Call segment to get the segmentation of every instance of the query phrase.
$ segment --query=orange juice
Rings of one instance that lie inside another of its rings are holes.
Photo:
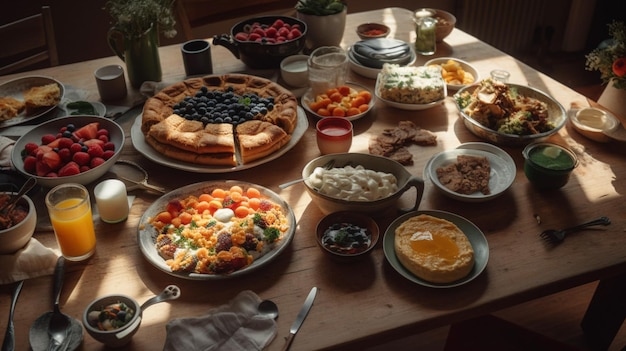
[[[70,198],[58,202],[50,211],[50,218],[62,253],[67,259],[80,260],[89,257],[93,252],[95,247],[96,241],[91,209],[89,200],[77,198]]]

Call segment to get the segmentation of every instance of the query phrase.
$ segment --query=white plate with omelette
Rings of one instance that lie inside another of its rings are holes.
[[[383,240],[383,248],[385,256],[393,268],[401,275],[405,278],[415,283],[425,286],[435,288],[450,288],[459,286],[467,283],[473,280],[483,272],[487,264],[489,256],[489,248],[487,240],[483,233],[478,227],[468,220],[455,214],[443,211],[429,210],[427,211],[419,211],[407,213],[399,217],[391,223],[385,233]],[[457,226],[467,237],[471,245],[474,252],[474,264],[470,272],[465,277],[450,283],[435,283],[419,278],[402,265],[396,254],[394,245],[396,229],[403,223],[410,218],[424,214],[451,222]]]

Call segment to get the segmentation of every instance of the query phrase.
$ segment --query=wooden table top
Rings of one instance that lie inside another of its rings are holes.
[[[140,252],[136,239],[138,222],[144,210],[159,196],[141,191],[130,192],[136,196],[127,222],[112,225],[96,221],[97,253],[86,262],[69,264],[60,305],[64,312],[78,319],[89,302],[99,296],[122,292],[142,302],[172,283],[182,288],[182,297],[174,302],[155,305],[144,313],[142,325],[126,350],[160,350],[165,340],[165,324],[173,318],[202,316],[209,309],[226,303],[241,291],[252,290],[262,298],[274,300],[279,305],[278,334],[268,349],[277,350],[283,346],[291,325],[311,287],[317,286],[319,290],[315,303],[292,345],[292,350],[304,350],[369,345],[453,323],[596,280],[626,274],[626,209],[623,205],[626,183],[625,148],[623,144],[599,144],[581,136],[568,124],[549,140],[570,147],[581,160],[566,186],[557,191],[546,193],[535,190],[524,177],[521,147],[502,147],[514,158],[517,168],[514,184],[503,195],[489,202],[469,204],[450,199],[437,192],[429,180],[419,209],[449,211],[470,220],[484,232],[489,245],[489,261],[483,273],[470,283],[455,288],[439,289],[421,286],[402,277],[387,262],[380,242],[370,258],[358,264],[340,264],[328,260],[315,244],[314,228],[323,215],[299,184],[279,192],[278,184],[299,177],[304,164],[319,155],[316,145],[314,128],[309,127],[299,143],[278,159],[248,170],[219,174],[186,172],[159,165],[143,157],[132,145],[130,129],[136,114],[116,120],[126,129],[126,139],[121,158],[136,161],[149,171],[151,183],[173,190],[181,186],[201,181],[231,179],[253,182],[277,191],[292,207],[298,222],[295,237],[288,249],[263,269],[239,278],[215,281],[194,281],[175,278],[153,267]],[[411,174],[421,176],[426,163],[434,153],[455,148],[462,143],[480,140],[467,130],[458,114],[452,98],[448,97],[442,105],[423,111],[405,111],[392,108],[379,101],[367,117],[354,122],[355,136],[351,151],[366,153],[369,137],[406,119],[436,133],[439,143],[433,147],[410,146],[415,164],[406,167]],[[550,94],[567,109],[572,101],[585,101],[584,97],[560,83],[456,28],[438,48],[435,56],[451,56],[471,62],[485,78],[492,69],[505,69],[511,73],[511,82],[531,86]],[[28,329],[38,316],[51,309],[52,278],[47,276],[26,281],[16,308],[15,322],[17,350],[28,349]],[[122,64],[116,56],[2,77],[0,82],[27,74],[40,74],[53,77],[67,85],[84,90],[91,101],[99,99],[92,72],[107,64]],[[360,22],[383,22],[392,28],[391,36],[406,41],[415,39],[410,11],[396,8],[349,14],[342,46],[348,47],[358,40],[354,30]],[[561,245],[551,250],[537,236],[544,229],[570,226],[601,216],[611,217],[612,225],[571,236]],[[160,48],[164,85],[185,79],[179,44]],[[213,46],[214,74],[246,71],[246,67],[222,46]],[[47,246],[57,248],[52,231],[37,231],[34,237]],[[2,286],[0,313],[8,315],[11,286]],[[86,333],[81,349],[90,350],[104,348]],[[351,73],[349,79],[373,89],[375,81]],[[140,95],[138,91],[129,89],[128,105],[134,103]],[[395,217],[379,219],[382,232]],[[264,71],[258,73],[278,77],[276,71]],[[410,201],[412,194],[405,194],[401,202]],[[0,331],[6,327],[6,319],[1,318]],[[419,57],[417,64],[421,64],[431,57]]]

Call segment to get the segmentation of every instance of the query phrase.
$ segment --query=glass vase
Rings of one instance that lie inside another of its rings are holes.
[[[121,32],[115,27],[110,29],[108,33],[108,42],[114,53],[124,61],[126,65],[127,75],[133,87],[139,89],[143,82],[148,81],[160,82],[162,78],[162,72],[158,48],[159,41],[157,28],[156,24],[152,26],[140,35],[135,35]]]

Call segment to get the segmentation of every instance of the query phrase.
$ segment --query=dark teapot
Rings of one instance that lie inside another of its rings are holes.
[[[252,68],[260,69],[273,68],[278,68],[282,60],[286,57],[299,53],[304,47],[307,29],[307,27],[305,23],[295,18],[287,16],[280,16],[274,15],[251,18],[240,22],[233,26],[230,34],[223,34],[214,36],[213,41],[213,45],[220,45],[224,46],[232,52],[234,56],[241,60],[247,65]],[[270,27],[279,19],[290,27],[295,24],[299,25],[301,35],[294,39],[276,43],[263,40],[258,41],[244,40],[237,38],[237,33],[248,33],[254,24],[258,23],[265,27]]]

